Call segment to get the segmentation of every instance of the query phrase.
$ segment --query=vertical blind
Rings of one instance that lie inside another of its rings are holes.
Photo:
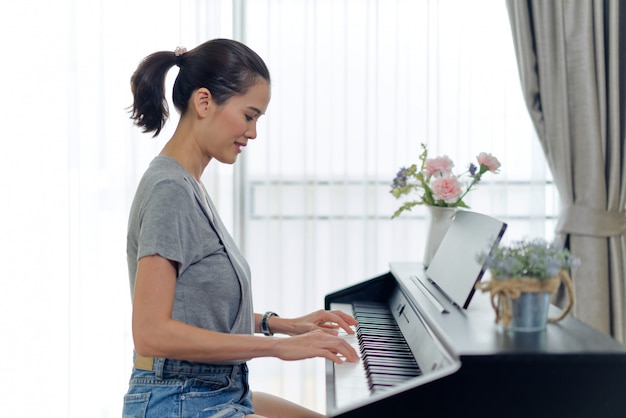
[[[501,0],[218,0],[56,1],[35,0],[0,4],[0,44],[4,58],[1,72],[5,95],[1,107],[4,158],[0,168],[0,185],[4,195],[0,205],[0,259],[5,274],[0,286],[2,305],[0,352],[5,361],[0,416],[119,417],[131,366],[130,304],[125,255],[126,223],[131,200],[141,175],[172,133],[177,119],[175,115],[157,140],[131,126],[126,109],[131,102],[129,79],[140,58],[158,50],[173,50],[178,44],[190,48],[212,37],[239,37],[264,57],[272,74],[272,102],[259,127],[259,134],[234,167],[211,163],[202,178],[252,266],[256,311],[275,310],[283,316],[296,316],[322,307],[324,294],[387,271],[389,261],[418,261],[422,255],[425,224],[422,208],[393,221],[389,219],[397,204],[387,191],[398,167],[416,162],[421,142],[426,142],[433,154],[448,154],[460,169],[482,151],[491,152],[502,161],[502,173],[487,178],[468,199],[471,208],[509,221],[508,237],[552,236],[557,200],[521,97],[506,12]],[[251,360],[251,387],[278,394],[324,412],[323,361],[318,359],[287,363],[271,359]],[[169,89],[176,70],[168,78]]]

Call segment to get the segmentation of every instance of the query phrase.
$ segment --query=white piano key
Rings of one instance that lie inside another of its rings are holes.
[[[370,392],[364,367],[361,360],[355,363],[344,362],[343,364],[334,364],[335,397],[338,407],[344,406],[369,396]],[[348,334],[344,331],[339,334],[361,355],[357,338],[355,334]]]

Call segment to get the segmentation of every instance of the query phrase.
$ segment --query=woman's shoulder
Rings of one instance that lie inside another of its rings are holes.
[[[189,173],[173,158],[162,156],[158,156],[153,159],[143,176],[139,184],[138,190],[138,194],[143,194],[146,196],[154,196],[155,193],[159,195],[167,195],[176,194],[193,195],[193,190],[192,179]]]
[[[185,185],[189,184],[191,176],[176,160],[170,157],[162,156],[156,156],[151,162],[148,168],[145,172],[142,178],[142,182],[146,182],[152,185],[163,182],[170,183],[180,183],[181,185]]]
[[[157,156],[151,161],[145,174],[149,176],[165,177],[169,177],[173,179],[181,178],[185,176],[189,176],[186,170],[173,158],[166,156]]]

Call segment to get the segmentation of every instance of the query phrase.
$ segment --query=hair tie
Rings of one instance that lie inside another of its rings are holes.
[[[179,67],[181,67],[182,62],[183,54],[187,52],[187,50],[185,47],[181,47],[179,46],[175,48],[174,53],[176,57],[175,64]]]

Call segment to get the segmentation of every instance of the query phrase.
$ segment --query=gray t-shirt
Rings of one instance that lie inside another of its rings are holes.
[[[138,260],[144,256],[159,255],[177,263],[177,278],[172,318],[205,329],[228,333],[253,334],[254,328],[249,266],[221,221],[214,206],[203,187],[175,160],[169,157],[159,156],[153,160],[140,182],[130,212],[127,240],[127,258],[132,298],[133,294]]]

